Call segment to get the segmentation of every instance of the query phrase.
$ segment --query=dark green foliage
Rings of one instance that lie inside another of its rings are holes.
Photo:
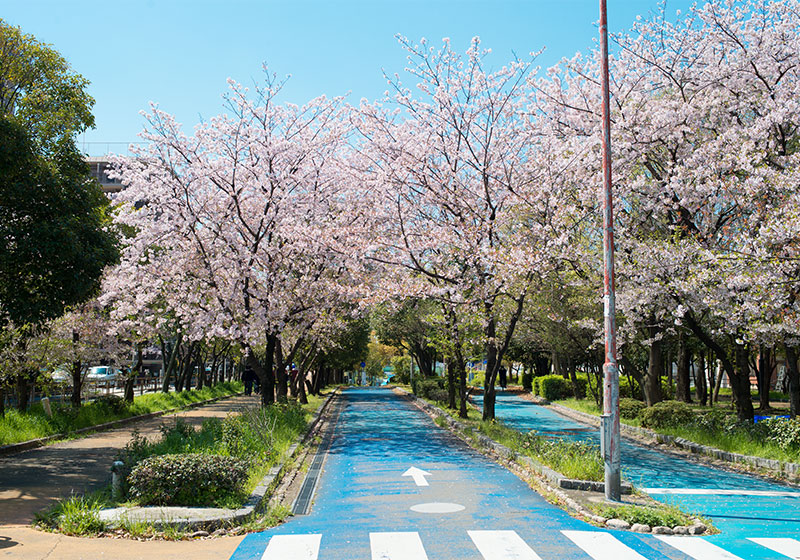
[[[99,397],[94,400],[91,406],[94,406],[100,409],[105,409],[111,415],[117,415],[124,414],[132,403],[127,402],[121,396],[109,394],[110,395],[104,395]]]
[[[421,380],[415,378],[414,391],[417,396],[441,403],[446,403],[448,400],[448,394],[445,385],[445,378],[435,377],[433,378],[426,378]]]
[[[104,227],[107,201],[98,184],[90,178],[88,167],[74,149],[65,149],[56,153],[52,160],[46,161],[35,153],[35,147],[24,128],[12,118],[0,116],[0,307],[5,315],[0,321],[9,320],[18,325],[37,324],[62,314],[65,308],[85,301],[97,291],[102,270],[117,259],[116,238]]]
[[[620,398],[619,403],[620,417],[628,419],[634,419],[638,418],[641,412],[646,408],[646,404],[643,402],[635,399],[627,398]]]
[[[532,384],[533,376],[531,370],[526,370],[522,375],[522,386],[525,391],[532,392]]]
[[[534,377],[533,384],[534,393],[550,401],[553,401],[574,396],[572,386],[569,380],[554,374],[535,378]]]
[[[791,452],[800,450],[800,419],[796,418],[792,419],[780,418],[771,418],[757,423],[753,428],[763,430],[767,439],[771,441],[787,452]]]
[[[691,407],[685,403],[676,401],[663,401],[651,407],[647,407],[642,411],[640,416],[642,426],[657,429],[669,427],[677,427],[689,425],[694,421],[694,415]]]
[[[171,505],[196,506],[223,505],[223,499],[233,494],[242,492],[248,475],[247,462],[243,460],[233,457],[195,453],[156,456],[145,459],[136,465],[129,476],[130,496],[142,505]]]

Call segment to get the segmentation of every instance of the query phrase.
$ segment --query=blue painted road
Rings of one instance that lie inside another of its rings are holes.
[[[800,490],[756,477],[699,464],[677,456],[639,445],[623,438],[621,449],[624,477],[640,488],[653,489],[650,496],[661,501],[675,503],[688,510],[700,513],[711,518],[723,534],[705,538],[743,558],[770,558],[761,547],[747,539],[751,537],[800,538]],[[522,431],[534,430],[545,435],[587,441],[599,447],[599,430],[579,423],[543,406],[536,405],[511,393],[499,393],[496,406],[496,416],[508,425]],[[800,558],[800,552],[790,558]],[[475,402],[482,403],[479,396]],[[778,554],[777,558],[787,558]]]
[[[231,560],[455,560],[538,560],[638,560],[735,559],[702,539],[690,538],[665,542],[651,535],[602,530],[575,519],[551,505],[508,470],[485,458],[433,423],[423,412],[388,389],[349,389],[338,399],[339,414],[332,443],[310,515],[293,517],[283,525],[264,532],[248,535],[234,553]],[[761,545],[761,556],[743,556],[767,560],[788,558]],[[412,476],[402,476],[412,466],[430,473],[416,482]],[[793,545],[793,541],[763,541],[771,547]],[[753,537],[772,537],[759,533]]]

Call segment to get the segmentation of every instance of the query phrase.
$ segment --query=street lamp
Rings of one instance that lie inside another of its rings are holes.
[[[604,265],[604,315],[605,351],[603,397],[604,409],[601,421],[601,448],[604,461],[605,478],[605,496],[607,500],[620,501],[621,497],[620,484],[620,432],[619,409],[619,376],[617,358],[615,314],[615,285],[612,184],[611,173],[610,102],[609,83],[607,13],[606,0],[600,0],[600,32],[602,99],[602,156],[603,178],[603,243]]]

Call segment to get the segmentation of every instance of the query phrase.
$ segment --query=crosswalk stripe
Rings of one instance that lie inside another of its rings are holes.
[[[595,560],[647,560],[646,558],[624,544],[609,533],[594,531],[561,531],[561,533],[571,540],[592,558]]]
[[[748,540],[772,550],[795,560],[800,560],[800,541],[790,538],[749,538]]]
[[[322,535],[318,534],[305,534],[303,535],[276,535],[271,538],[267,547],[261,558],[263,560],[316,560],[319,553],[320,544]]]
[[[742,560],[741,558],[728,552],[721,548],[701,538],[696,537],[656,535],[657,538],[694,559],[699,560]]]
[[[509,530],[483,530],[479,531],[468,531],[469,536],[478,549],[485,560],[541,560],[541,557],[536,554],[515,531]]]
[[[427,560],[427,556],[418,533],[416,532],[377,532],[375,533],[370,533],[370,543],[372,555],[372,560]]]

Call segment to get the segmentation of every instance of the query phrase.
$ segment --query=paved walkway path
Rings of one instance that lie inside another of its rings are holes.
[[[134,428],[147,437],[159,436],[159,425],[179,417],[198,427],[205,418],[222,417],[246,406],[258,404],[257,396],[237,396],[200,407],[146,420],[108,431],[27,451],[0,459],[0,558],[141,558],[147,556],[155,558],[185,558],[190,555],[194,560],[225,557],[239,543],[240,538],[221,539],[192,543],[177,543],[161,542],[137,543],[126,540],[94,539],[78,539],[35,531],[29,528],[35,513],[47,507],[62,497],[98,489],[110,481],[110,468],[116,454],[130,439]],[[207,556],[200,552],[204,547],[214,553]]]

